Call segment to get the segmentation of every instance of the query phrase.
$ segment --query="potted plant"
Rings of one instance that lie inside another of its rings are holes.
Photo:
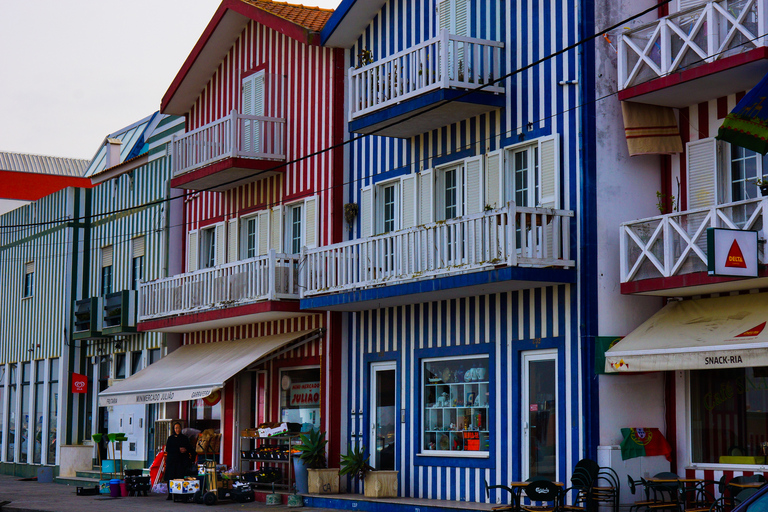
[[[365,455],[365,446],[357,446],[353,449],[350,447],[348,454],[341,456],[341,468],[339,472],[340,475],[348,475],[359,480],[364,483],[364,495],[367,497],[397,497],[398,491],[397,471],[380,470],[376,470],[368,464],[369,456]]]
[[[765,179],[759,178],[755,180],[755,184],[757,185],[761,192],[762,197],[768,197],[768,179]]]
[[[300,435],[301,444],[296,447],[299,451],[298,459],[306,469],[306,483],[300,483],[298,470],[296,474],[297,489],[299,493],[320,494],[338,493],[339,481],[338,471],[334,469],[327,469],[327,461],[325,453],[326,442],[325,433],[318,430],[313,430],[305,434]]]

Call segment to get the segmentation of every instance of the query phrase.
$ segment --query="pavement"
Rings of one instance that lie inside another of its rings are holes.
[[[36,481],[22,481],[17,477],[0,475],[0,503],[11,502],[0,506],[0,512],[171,512],[194,511],[203,512],[210,507],[198,504],[166,501],[166,495],[155,494],[151,493],[147,496],[115,498],[103,495],[97,496],[76,496],[76,487],[55,483],[40,483]],[[284,505],[269,505],[259,502],[241,504],[230,501],[221,501],[214,507],[223,510],[244,510],[261,512],[268,510],[274,512],[292,510],[319,512],[331,512],[331,509],[303,507],[290,509]]]

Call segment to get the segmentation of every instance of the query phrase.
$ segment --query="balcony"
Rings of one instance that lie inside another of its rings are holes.
[[[74,322],[73,339],[98,339],[107,337],[102,332],[102,297],[91,297],[86,299],[76,300],[74,304],[74,312],[75,318]]]
[[[505,106],[503,83],[487,85],[503,75],[503,43],[449,34],[447,30],[442,30],[439,36],[365,66],[349,69],[349,113],[350,131],[361,133],[376,133],[383,136],[406,138]],[[481,87],[480,91],[462,97],[465,92]],[[439,105],[450,99],[457,99],[452,104],[440,107]],[[408,123],[387,126],[408,117]]]
[[[619,99],[679,108],[750,89],[768,72],[768,51],[766,47],[767,9],[766,0],[721,0],[707,2],[627,31],[618,40],[618,63]]]
[[[124,290],[119,292],[108,294],[104,299],[102,333],[110,335],[126,335],[136,333],[136,302],[137,292],[133,290]]]
[[[269,117],[245,115],[233,110],[230,115],[179,137],[174,136],[172,144],[172,158],[173,172],[172,187],[192,190],[209,189],[222,191],[239,186],[246,182],[260,180],[283,171],[274,167],[280,162],[285,160],[285,119]],[[240,180],[235,183],[230,183],[234,180]]]
[[[696,295],[752,289],[766,286],[768,282],[764,268],[760,268],[760,277],[751,279],[716,277],[708,276],[707,228],[713,227],[746,230],[757,230],[759,239],[765,240],[764,219],[768,210],[768,199],[751,199],[707,208],[663,215],[621,224],[620,231],[620,265],[622,293],[653,295],[670,297]],[[761,267],[766,263],[765,243],[759,243],[758,260]]]
[[[374,300],[378,306],[412,303],[427,300],[538,286],[569,281],[572,276],[563,272],[576,266],[570,255],[570,219],[575,216],[572,211],[522,207],[510,203],[508,207],[375,236],[308,250],[302,254],[305,268],[302,272],[302,308],[313,308],[348,310],[368,308],[363,302]],[[458,277],[456,283],[440,282],[442,278]],[[400,289],[396,285],[417,284],[412,288]],[[339,299],[331,296],[346,294]],[[321,296],[331,297],[324,301]]]
[[[285,299],[298,299],[298,255],[279,254],[272,251],[267,255],[143,283],[139,287],[139,331],[155,330],[167,332],[183,332],[294,316],[298,316],[298,302],[282,306],[275,302]]]

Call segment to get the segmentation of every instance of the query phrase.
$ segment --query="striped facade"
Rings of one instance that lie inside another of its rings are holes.
[[[504,484],[524,477],[522,429],[522,354],[555,354],[557,361],[557,480],[567,481],[576,462],[586,456],[584,435],[588,419],[583,405],[583,380],[592,365],[585,358],[579,338],[578,284],[516,290],[514,281],[506,292],[416,303],[402,296],[400,306],[346,313],[344,323],[349,407],[354,412],[347,417],[343,444],[370,446],[371,438],[367,426],[373,423],[369,389],[373,362],[396,361],[397,402],[394,410],[405,414],[396,425],[395,469],[399,471],[399,496],[478,502],[504,502],[508,497],[492,492],[488,499],[483,484]],[[558,84],[578,78],[578,53],[568,52],[506,79],[505,107],[405,139],[374,136],[359,137],[349,145],[349,167],[346,171],[349,201],[362,204],[364,187],[402,176],[407,176],[542,137],[558,135],[561,177],[557,205],[569,209],[577,203],[577,180],[582,164],[579,152],[582,113],[575,108],[583,91],[575,84]],[[458,356],[488,354],[491,366],[490,441],[489,458],[432,456],[424,450],[425,402],[421,395],[425,381],[422,359]],[[575,2],[484,2],[472,0],[467,3],[467,36],[504,42],[504,73],[521,68],[581,39],[575,12],[580,8]],[[409,48],[439,34],[438,3],[434,0],[387,0],[348,52],[347,67],[359,67],[359,55],[370,50],[373,62]],[[363,237],[362,216],[358,216],[350,237]]]

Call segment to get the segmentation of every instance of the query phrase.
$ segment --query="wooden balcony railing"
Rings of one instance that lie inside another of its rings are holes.
[[[570,257],[570,219],[575,214],[571,211],[524,207],[518,207],[511,203],[508,207],[346,242],[302,251],[302,297],[446,276],[504,266],[552,267],[572,267],[576,264]]]
[[[174,177],[223,159],[239,157],[272,160],[285,160],[285,119],[260,116],[243,115],[234,110],[229,115],[181,136],[174,136],[172,144]]]
[[[620,224],[620,262],[621,282],[625,283],[645,279],[675,276],[697,272],[704,272],[708,270],[707,237],[706,229],[712,227],[760,231],[760,238],[765,239],[764,220],[768,206],[768,198],[747,200],[720,205],[714,207],[673,213]],[[759,263],[766,264],[765,244],[759,244],[758,255]]]
[[[618,77],[620,90],[660,77],[751,50],[766,45],[766,0],[719,0],[707,2],[627,31],[619,37],[618,56]]]
[[[503,43],[449,34],[447,30],[442,30],[438,36],[382,59],[362,67],[349,69],[349,120],[392,105],[433,90],[452,87],[474,89],[502,77]],[[483,88],[486,92],[503,93],[505,88],[499,83]]]
[[[165,317],[267,300],[288,299],[298,299],[298,255],[277,254],[273,250],[267,255],[139,284],[139,321]]]

